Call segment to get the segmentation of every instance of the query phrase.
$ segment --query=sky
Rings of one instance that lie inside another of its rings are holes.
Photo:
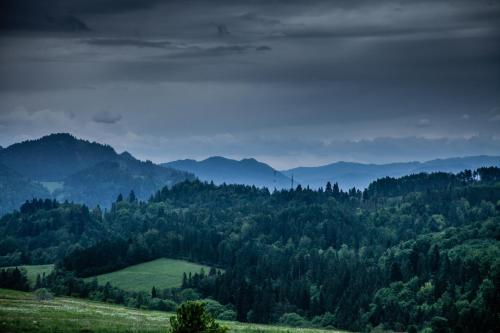
[[[110,144],[119,152],[127,150],[138,158],[161,162],[187,158],[201,159],[216,155],[239,159],[252,156],[279,169],[318,165],[339,161],[382,163],[485,154],[500,155],[500,0],[336,0],[163,0],[45,0],[1,0],[0,5],[0,146],[57,132],[69,132],[80,138]]]

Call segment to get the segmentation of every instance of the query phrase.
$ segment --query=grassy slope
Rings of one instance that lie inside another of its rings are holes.
[[[45,272],[45,275],[49,275],[52,271],[55,265],[51,264],[46,264],[48,265],[32,265],[16,266],[20,269],[22,269],[26,270],[27,277],[30,284],[33,287],[36,281],[36,278],[39,273],[41,277]]]
[[[56,332],[65,332],[69,333],[78,332],[97,332],[101,333],[114,332],[168,332],[170,313],[131,309],[120,306],[67,297],[58,297],[50,301],[35,301],[31,293],[0,289],[0,332],[37,332],[41,333]],[[223,322],[230,328],[231,332],[244,333],[332,333],[341,331],[333,331],[247,324],[232,322]]]
[[[180,287],[182,282],[183,273],[189,274],[189,272],[194,273],[199,273],[202,267],[207,274],[210,268],[206,266],[201,265],[181,260],[176,260],[163,258],[152,261],[132,266],[110,273],[97,276],[98,284],[106,284],[108,281],[112,285],[128,291],[145,291],[149,292],[154,285],[158,289],[170,288],[175,287]],[[87,281],[93,279],[88,277]]]

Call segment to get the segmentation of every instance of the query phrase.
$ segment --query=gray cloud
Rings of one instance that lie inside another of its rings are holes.
[[[122,119],[122,115],[108,111],[101,111],[96,113],[95,113],[92,118],[93,121],[97,123],[110,124],[114,124],[118,122]]]
[[[202,47],[194,46],[187,48],[181,49],[177,49],[181,51],[167,56],[168,58],[181,59],[191,58],[216,57],[231,55],[235,55],[247,53],[254,51],[262,52],[263,51],[269,51],[272,49],[268,46],[262,45],[258,46],[250,45],[242,45],[237,44],[233,45],[221,45],[213,47],[204,48]]]
[[[217,32],[219,36],[223,37],[229,35],[230,35],[229,29],[228,29],[226,25],[222,24],[216,24]]]
[[[141,47],[160,48],[164,48],[172,44],[171,42],[167,41],[157,41],[141,39],[123,38],[96,38],[92,39],[88,39],[83,42],[93,45],[107,47]]]

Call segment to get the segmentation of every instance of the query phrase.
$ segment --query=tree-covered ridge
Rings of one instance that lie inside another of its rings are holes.
[[[111,146],[79,139],[67,133],[52,134],[35,140],[29,140],[14,144],[0,151],[0,161],[12,169],[25,176],[31,179],[41,181],[58,181],[74,173],[92,166],[100,162],[114,158],[117,154]]]
[[[119,193],[129,193],[132,189],[140,200],[146,200],[154,193],[165,186],[171,186],[176,183],[188,179],[194,179],[193,174],[159,166],[149,161],[145,162],[139,161],[127,152],[117,154],[112,147],[94,142],[79,139],[69,134],[61,133],[46,136],[36,140],[31,140],[14,144],[0,151],[0,216],[15,209],[26,200],[30,200],[34,198],[54,198],[60,201],[68,200],[92,207],[99,205],[108,208]],[[44,187],[49,182],[58,185],[54,188]]]
[[[195,174],[200,180],[209,182],[213,181],[216,184],[234,184],[253,185],[259,187],[267,187],[271,189],[276,188],[281,189],[290,187],[291,179],[287,177],[267,164],[260,162],[252,158],[239,160],[230,159],[218,156],[214,156],[201,161],[197,161],[188,159],[183,160],[179,160],[161,164],[163,166],[186,171]]]
[[[194,179],[194,176],[185,172],[167,168],[161,167],[150,162],[143,162],[130,157],[126,157],[102,162],[96,165],[69,176],[64,179],[64,185],[63,189],[56,191],[54,195],[61,198],[71,198],[72,201],[86,203],[88,206],[93,207],[100,205],[104,207],[110,207],[114,200],[115,196],[121,193],[129,193],[132,189],[139,200],[146,200],[153,194],[161,188],[165,186],[171,186],[187,179]]]
[[[0,266],[9,266],[18,265],[23,263],[30,264],[53,263],[64,256],[71,250],[78,247],[88,247],[100,240],[110,236],[102,220],[102,213],[98,207],[91,211],[84,205],[65,203],[59,203],[54,200],[46,199],[34,199],[23,204],[17,212],[3,216],[0,220]]]
[[[498,183],[499,168],[488,168],[456,175],[444,174],[420,174],[398,179],[385,179],[363,192],[353,189],[347,192],[341,191],[336,184],[327,184],[324,190],[317,191],[301,188],[273,192],[248,186],[232,185],[217,186],[197,181],[185,182],[161,190],[148,202],[138,202],[133,194],[126,198],[120,197],[99,220],[99,214],[90,214],[91,218],[106,231],[99,234],[102,238],[93,238],[95,245],[83,244],[54,257],[61,259],[60,266],[80,276],[88,276],[161,257],[182,258],[223,268],[223,275],[195,276],[184,283],[184,288],[195,288],[203,295],[213,297],[221,303],[234,306],[238,320],[260,322],[308,321],[312,323],[325,322],[332,326],[360,330],[381,325],[399,330],[409,329],[413,324],[417,327],[444,327],[455,332],[493,332],[500,312],[494,300],[500,297],[500,187]],[[10,214],[1,221],[1,229],[6,224],[19,225],[23,214],[33,216],[36,212]],[[18,230],[14,228],[1,234],[17,238]],[[25,256],[19,260],[29,260],[32,247],[24,249]],[[34,234],[32,240],[44,239]],[[61,208],[45,210],[51,212]]]
[[[0,164],[0,216],[19,207],[27,198],[42,198],[50,196],[49,192],[41,185],[19,174],[1,163]]]

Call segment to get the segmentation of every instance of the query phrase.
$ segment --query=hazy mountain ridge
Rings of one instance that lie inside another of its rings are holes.
[[[71,198],[76,202],[84,202],[91,206],[100,205],[108,208],[116,199],[116,195],[120,194],[127,195],[133,189],[137,198],[141,200],[146,200],[157,191],[164,186],[171,186],[178,182],[188,179],[194,179],[194,176],[185,173],[185,172],[156,165],[151,162],[144,162],[131,158],[120,158],[113,160],[103,161],[91,167],[64,178],[64,188],[54,193],[57,198]],[[87,186],[87,184],[96,184],[93,186]]]
[[[0,215],[19,207],[27,198],[38,197],[47,197],[50,195],[46,188],[39,184],[19,174],[1,163],[0,164]]]
[[[339,162],[317,167],[301,167],[283,171],[279,171],[266,164],[252,158],[237,160],[217,156],[198,161],[188,159],[174,161],[157,165],[151,162],[139,161],[127,152],[118,154],[111,146],[79,139],[69,134],[61,133],[14,144],[0,150],[0,214],[16,208],[23,202],[34,197],[47,197],[73,201],[91,206],[99,205],[109,207],[119,193],[126,195],[133,189],[138,199],[145,200],[165,185],[170,186],[182,180],[198,178],[203,181],[212,181],[217,184],[241,184],[280,189],[290,187],[292,174],[296,185],[309,186],[313,188],[324,187],[327,182],[336,182],[344,189],[355,187],[363,189],[371,182],[384,177],[398,177],[423,172],[457,172],[467,169],[474,169],[485,166],[500,166],[500,156],[477,156],[457,158],[437,159],[425,162],[408,162],[384,164],[368,164],[348,162]]]
[[[370,182],[382,177],[399,177],[412,174],[424,172],[447,172],[456,173],[468,169],[476,169],[480,167],[495,166],[500,166],[500,156],[490,156],[482,155],[478,156],[438,159],[422,162],[406,162],[383,164],[367,164],[351,162],[338,162],[326,165],[315,167],[300,167],[287,170],[281,171],[285,176],[293,177],[304,186],[309,186],[315,188],[324,187],[327,182],[337,182],[341,188],[345,189],[354,187],[363,189],[367,187]]]
[[[161,164],[163,166],[181,170],[193,173],[202,181],[212,181],[216,184],[220,184],[224,183],[231,184],[237,184],[254,185],[258,187],[266,187],[272,189],[275,187],[279,189],[283,188],[287,188],[291,186],[291,179],[264,163],[258,161],[252,158],[239,160],[230,159],[218,156],[214,156],[201,161],[192,160],[192,159],[179,160]]]
[[[105,207],[109,207],[119,194],[127,195],[132,189],[136,193],[136,197],[143,200],[147,199],[156,191],[165,186],[169,186],[186,179],[194,179],[193,175],[183,172],[158,166],[150,162],[139,161],[127,152],[118,154],[111,146],[79,139],[69,134],[62,133],[48,135],[39,139],[21,142],[0,150],[0,163],[6,164],[0,169],[0,189],[5,189],[0,195],[0,215],[18,207],[21,203],[34,197],[43,198],[49,198],[53,197],[59,200],[67,200],[94,206],[98,204]],[[60,183],[55,189],[49,189],[47,183]]]

